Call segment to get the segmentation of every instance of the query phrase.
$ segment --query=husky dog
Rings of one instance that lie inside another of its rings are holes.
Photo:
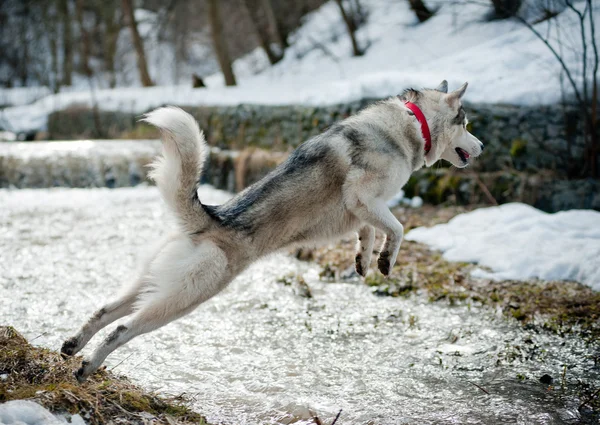
[[[354,231],[358,233],[356,271],[364,277],[371,262],[376,228],[386,234],[376,265],[387,276],[395,263],[403,236],[403,227],[386,206],[386,201],[399,192],[413,172],[442,158],[461,168],[467,166],[470,158],[480,156],[484,145],[466,130],[467,120],[461,101],[467,87],[467,83],[450,94],[444,80],[437,89],[407,90],[402,94],[377,103],[344,120],[303,144],[272,172],[222,205],[215,206],[203,204],[197,195],[197,186],[208,152],[204,137],[196,122],[190,115],[175,107],[160,108],[146,115],[143,120],[161,129],[164,151],[154,164],[151,176],[178,222],[178,232],[166,240],[145,264],[140,275],[121,297],[98,310],[75,336],[64,342],[61,351],[66,356],[78,353],[98,331],[118,319],[131,314],[127,321],[113,330],[75,374],[80,383],[96,370],[110,353],[138,335],[152,331],[188,313],[226,287],[230,281],[257,259],[282,248],[337,238]]]

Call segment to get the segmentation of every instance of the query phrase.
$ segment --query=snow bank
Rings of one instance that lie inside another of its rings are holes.
[[[0,105],[9,106],[13,106],[24,105],[33,102],[52,93],[48,87],[19,87],[10,89],[0,88]]]
[[[66,424],[79,425],[86,425],[83,419],[79,414],[71,416],[69,421],[63,416],[56,416],[40,405],[32,401],[24,400],[13,400],[0,405],[0,424],[5,425],[62,425]]]
[[[472,262],[490,268],[491,273],[478,268],[473,272],[473,276],[500,280],[538,278],[545,280],[574,280],[585,284],[596,290],[600,290],[600,212],[589,210],[572,210],[551,214],[545,213],[530,206],[518,203],[511,203],[496,207],[484,208],[456,216],[446,224],[437,225],[430,228],[418,228],[410,231],[405,239],[424,243],[444,252],[444,258],[450,261]]]
[[[405,197],[405,193],[404,190],[400,190],[398,193],[387,202],[387,207],[393,208],[401,205],[407,207],[409,206],[413,208],[418,208],[422,207],[423,203],[423,199],[418,196],[412,197],[414,198]]]
[[[379,98],[397,94],[406,87],[431,87],[448,78],[452,89],[465,81],[470,82],[467,100],[474,102],[528,104],[551,104],[560,100],[559,65],[547,48],[530,30],[515,20],[484,21],[490,5],[443,2],[434,16],[423,24],[417,24],[415,16],[404,1],[374,0],[363,3],[369,14],[368,22],[356,32],[361,46],[370,45],[364,56],[353,58],[348,37],[337,6],[332,0],[307,16],[304,24],[290,39],[291,43],[282,61],[270,68],[261,58],[262,52],[257,50],[234,62],[234,67],[239,85],[235,87],[224,87],[222,75],[218,74],[204,78],[209,88],[192,89],[187,86],[138,87],[98,90],[93,94],[100,109],[140,113],[164,104],[197,105],[234,105],[242,103],[267,104],[301,104],[318,105],[342,103],[368,97]],[[0,115],[0,125],[12,131],[23,131],[45,127],[48,114],[72,105],[92,106],[92,97],[88,89],[47,96],[33,104],[5,109]],[[564,11],[550,23],[562,26],[561,37],[576,40],[578,36],[574,12]],[[578,70],[580,66],[576,49],[566,49],[563,55],[565,62],[573,69]],[[150,72],[155,80],[162,81],[166,71],[157,64]],[[548,22],[542,22],[535,27],[544,34],[548,33]],[[594,14],[600,20],[600,7]]]

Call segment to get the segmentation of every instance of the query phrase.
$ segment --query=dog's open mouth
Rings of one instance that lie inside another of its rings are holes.
[[[458,147],[454,149],[455,150],[462,161],[463,163],[467,163],[469,158],[470,158],[470,154],[464,150]]]

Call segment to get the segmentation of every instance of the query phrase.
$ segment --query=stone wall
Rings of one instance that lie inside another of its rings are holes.
[[[577,176],[577,166],[583,163],[584,144],[577,111],[560,106],[524,107],[507,105],[466,104],[471,131],[486,144],[486,154],[474,164],[478,170],[489,171],[512,169],[519,171],[536,172],[540,170],[552,170],[563,176]],[[375,100],[364,100],[346,104],[321,107],[243,105],[228,107],[183,107],[198,120],[206,135],[210,145],[233,150],[255,147],[279,151],[287,151],[320,132],[334,123],[356,112]],[[49,139],[54,140],[80,139],[93,137],[124,138],[141,133],[146,139],[148,134],[156,135],[149,127],[137,122],[140,115],[120,112],[98,112],[96,119],[91,110],[77,107],[51,114],[48,123]],[[104,133],[97,135],[98,130]]]
[[[445,166],[422,170],[415,174],[405,189],[409,196],[419,195],[429,202],[452,202],[459,203],[524,201],[548,211],[569,208],[600,208],[599,182],[595,180],[579,180],[584,159],[584,139],[578,112],[572,108],[559,105],[527,107],[510,105],[465,104],[470,122],[468,127],[486,146],[485,153],[466,170],[458,170]],[[321,107],[244,105],[229,107],[183,107],[197,119],[204,130],[210,145],[225,150],[261,148],[277,156],[279,152],[288,152],[310,137],[319,133],[329,126],[375,101],[371,98],[347,104]],[[74,108],[50,115],[48,129],[51,138],[79,138],[93,133],[93,128],[103,128],[112,137],[144,137],[157,136],[151,128],[135,123],[139,115],[116,112],[102,112],[94,118],[92,111]],[[240,175],[232,181],[230,176],[236,162],[230,158],[211,166],[211,175],[206,177],[218,187],[238,189],[265,172],[280,159],[270,160],[265,152],[261,151],[263,165],[258,165],[254,154],[257,169],[250,167],[253,178],[246,183]]]

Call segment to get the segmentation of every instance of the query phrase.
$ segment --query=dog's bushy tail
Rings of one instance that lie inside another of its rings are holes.
[[[174,212],[183,231],[193,233],[201,231],[210,224],[211,219],[202,206],[197,195],[197,187],[204,163],[209,152],[203,134],[194,118],[189,114],[177,107],[162,107],[147,114],[140,120],[155,126],[160,129],[164,148],[162,156],[157,157],[151,166],[152,170],[150,176],[156,183],[166,203]]]

